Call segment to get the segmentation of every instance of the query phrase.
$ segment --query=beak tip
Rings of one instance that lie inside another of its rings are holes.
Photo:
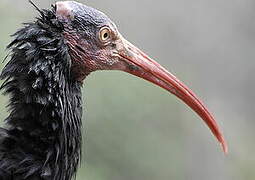
[[[123,71],[125,71],[134,75],[140,77],[149,81],[165,89],[179,98],[196,112],[205,122],[209,127],[214,135],[222,146],[223,151],[225,155],[228,153],[228,147],[226,142],[215,120],[208,110],[194,93],[173,75],[160,65],[145,54],[140,50],[127,41],[128,40],[123,39],[125,49],[125,53],[119,53],[119,56],[128,64],[133,64],[139,68],[134,70],[133,66],[130,66]]]
[[[220,143],[222,147],[224,154],[227,155],[228,153],[228,146],[226,142],[223,137],[220,139]]]

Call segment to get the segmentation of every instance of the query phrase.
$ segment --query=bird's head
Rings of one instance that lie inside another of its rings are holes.
[[[62,1],[56,3],[56,15],[58,20],[63,24],[64,28],[63,35],[67,43],[72,61],[72,72],[75,79],[81,81],[91,72],[98,70],[119,70],[124,71],[147,80],[165,89],[169,92],[175,95],[183,101],[195,111],[206,123],[221,144],[225,153],[227,152],[227,146],[216,122],[211,114],[203,104],[190,89],[159,64],[125,39],[122,36],[118,31],[115,24],[104,14],[97,10],[79,3],[71,1]]]

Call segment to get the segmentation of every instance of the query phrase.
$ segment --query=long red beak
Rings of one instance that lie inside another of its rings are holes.
[[[205,106],[193,92],[185,85],[173,75],[164,68],[159,64],[153,60],[140,50],[123,38],[121,38],[122,42],[121,44],[121,48],[118,48],[118,55],[120,59],[125,65],[120,68],[119,69],[129,73],[147,80],[163,88],[171,93],[175,95],[188,105],[191,108],[203,119],[222,146],[224,153],[227,154],[228,148],[223,136],[220,130],[218,125],[212,115]]]

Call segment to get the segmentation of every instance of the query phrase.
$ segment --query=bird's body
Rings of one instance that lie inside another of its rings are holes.
[[[8,46],[12,51],[11,59],[2,72],[1,78],[6,80],[2,87],[11,99],[9,106],[10,110],[10,114],[5,121],[8,126],[8,130],[1,129],[0,146],[0,155],[1,159],[0,168],[0,180],[7,180],[6,175],[11,180],[32,179],[45,179],[49,180],[54,179],[69,180],[75,173],[80,159],[81,137],[81,117],[82,113],[81,84],[79,81],[74,81],[71,75],[71,60],[69,55],[67,46],[64,42],[63,36],[59,33],[63,27],[56,23],[56,17],[52,10],[47,10],[35,23],[27,24],[15,34],[15,40]]]
[[[204,106],[189,89],[158,64],[128,42],[119,34],[116,27],[106,15],[94,9],[75,2],[66,1],[57,3],[50,10],[39,10],[40,15],[35,22],[27,24],[14,34],[14,39],[8,47],[11,51],[10,60],[4,68],[0,77],[4,82],[1,89],[10,96],[9,110],[11,114],[5,119],[6,127],[0,129],[0,180],[70,180],[75,176],[81,156],[81,128],[82,106],[81,89],[83,80],[90,72],[107,69],[120,70],[136,75],[157,84],[180,98],[201,116],[221,143],[226,148],[225,142],[213,118]]]

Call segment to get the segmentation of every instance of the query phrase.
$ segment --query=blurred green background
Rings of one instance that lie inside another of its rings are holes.
[[[79,0],[83,3],[99,9],[107,14],[117,25],[121,33],[129,40],[142,49],[182,80],[193,90],[198,94],[215,116],[223,131],[229,145],[229,154],[225,157],[217,142],[200,118],[176,98],[165,91],[145,81],[121,72],[100,72],[92,73],[85,81],[85,85],[83,89],[84,109],[83,124],[83,159],[81,167],[78,172],[78,180],[128,180],[132,179],[143,180],[167,180],[171,179],[190,180],[255,180],[255,171],[254,140],[255,136],[254,105],[255,98],[254,94],[255,88],[254,78],[255,62],[255,26],[254,22],[255,10],[255,0],[171,0],[167,1],[137,0],[116,1],[112,0]],[[10,35],[20,27],[22,22],[32,21],[37,14],[34,8],[25,0],[0,0],[0,60],[6,56],[5,46],[11,41]],[[1,122],[7,115],[6,108],[7,98],[0,95],[0,116]],[[40,8],[48,8],[54,1],[46,0],[42,1],[33,0]],[[1,69],[4,64],[0,64]]]

